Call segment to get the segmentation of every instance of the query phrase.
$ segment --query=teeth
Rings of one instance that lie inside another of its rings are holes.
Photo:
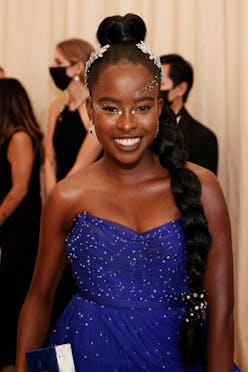
[[[126,146],[131,146],[137,144],[140,140],[140,138],[129,138],[127,139],[115,139],[115,142],[121,145]]]

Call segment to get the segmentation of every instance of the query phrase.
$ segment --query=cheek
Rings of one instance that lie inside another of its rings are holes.
[[[173,89],[169,91],[168,95],[168,99],[169,101],[173,101],[176,97],[176,95],[174,89]]]
[[[153,112],[153,113],[142,115],[137,115],[136,119],[135,117],[135,122],[142,128],[147,132],[153,131],[154,128],[157,128],[157,123],[159,119],[159,112]]]
[[[117,123],[119,118],[114,116],[109,115],[105,115],[93,112],[93,115],[92,120],[95,126],[97,134],[98,133],[103,133],[101,134],[108,133],[114,127],[115,127]]]

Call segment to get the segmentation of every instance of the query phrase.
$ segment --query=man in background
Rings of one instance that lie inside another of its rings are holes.
[[[217,174],[218,161],[218,144],[216,136],[211,130],[193,118],[185,108],[185,104],[187,100],[190,91],[193,84],[193,69],[190,63],[183,59],[180,55],[174,54],[170,54],[160,56],[163,77],[162,78],[160,92],[165,104],[169,105],[173,110],[177,116],[178,128],[183,132],[185,145],[188,155],[188,161],[195,163],[209,169],[214,173]]]

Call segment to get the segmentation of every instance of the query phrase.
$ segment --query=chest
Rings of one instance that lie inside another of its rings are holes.
[[[78,214],[84,210],[94,215],[104,219],[114,221],[138,232],[146,231],[180,217],[180,214],[176,206],[169,184],[158,181],[160,182],[145,183],[142,185],[136,185],[136,187],[128,187],[124,185],[118,188],[100,188],[97,190],[89,190],[83,207],[79,207]]]

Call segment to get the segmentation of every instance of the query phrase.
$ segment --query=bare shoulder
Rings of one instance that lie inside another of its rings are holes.
[[[55,127],[56,121],[58,117],[63,110],[63,109],[67,102],[65,97],[60,97],[51,102],[50,106],[49,106],[48,125],[46,136],[46,147],[52,145],[48,142],[51,142],[52,135]]]
[[[62,111],[64,106],[67,104],[67,100],[66,97],[60,97],[52,101],[50,105],[49,110],[51,114],[56,115]]]
[[[69,229],[71,225],[74,218],[79,214],[88,209],[89,202],[93,198],[89,198],[89,194],[94,193],[94,182],[98,177],[93,168],[95,167],[92,165],[82,171],[79,171],[63,179],[56,184],[51,190],[45,203],[44,208],[56,213],[56,216],[58,216],[66,227]]]
[[[227,212],[226,204],[223,192],[220,184],[217,178],[214,173],[207,169],[192,163],[187,163],[186,167],[195,173],[198,177],[200,181],[202,193],[201,197],[202,201],[207,216],[215,215],[216,216],[221,216],[223,212]]]
[[[10,146],[31,146],[32,148],[32,140],[29,134],[24,130],[17,130],[11,137],[10,142]]]

